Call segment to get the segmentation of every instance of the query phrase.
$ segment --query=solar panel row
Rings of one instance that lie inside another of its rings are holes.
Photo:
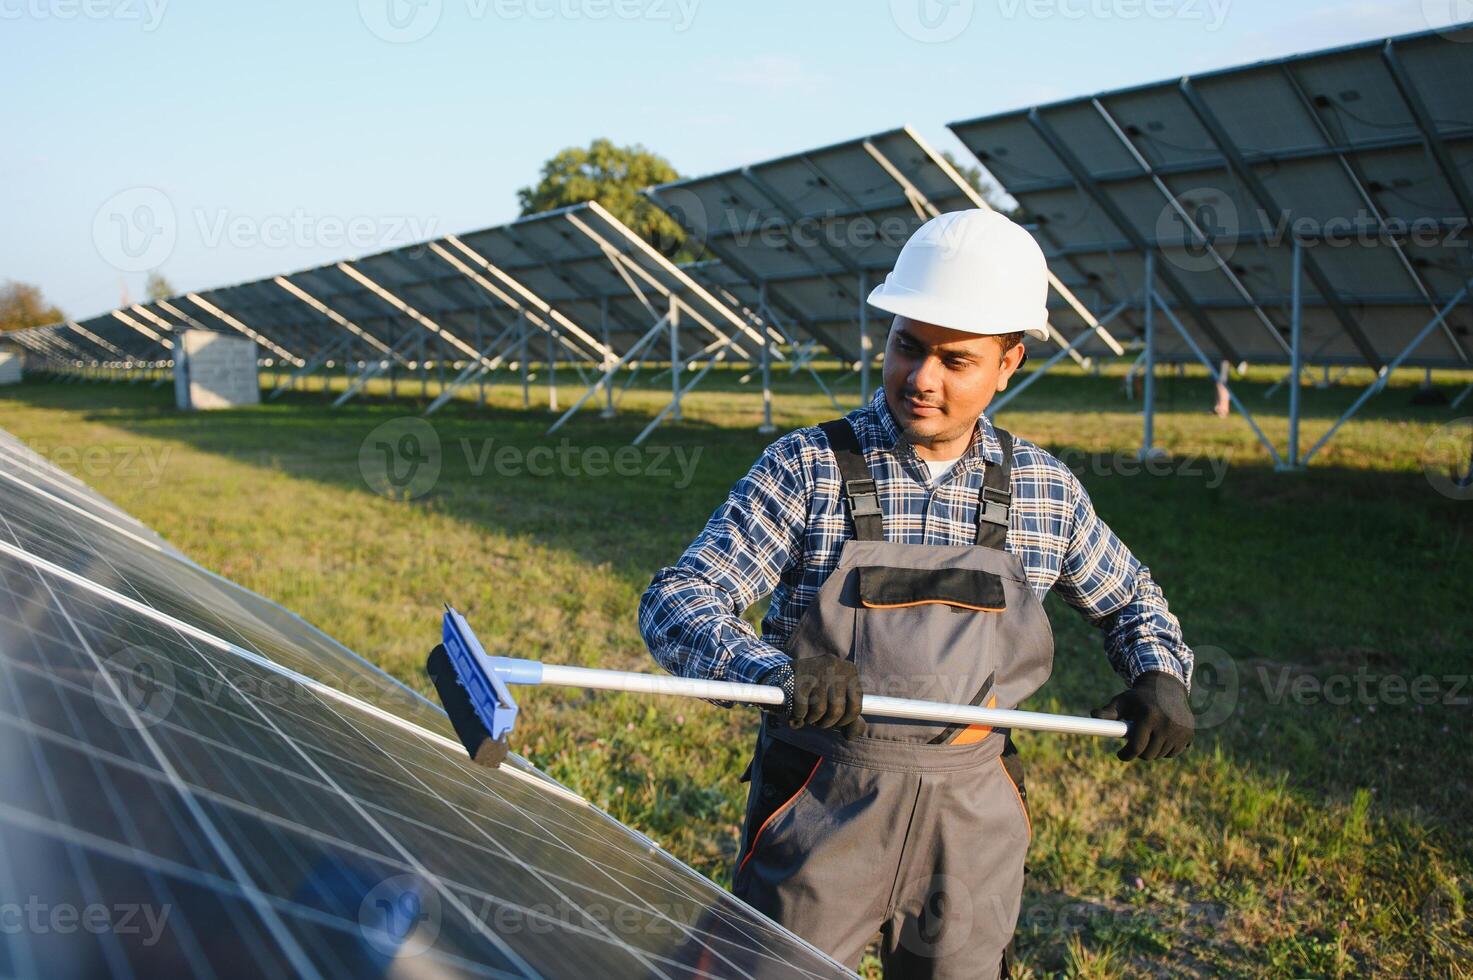
[[[1159,287],[1200,343],[1234,361],[1282,363],[1289,359],[1294,240],[1303,241],[1303,350],[1316,363],[1387,365],[1473,277],[1469,224],[1473,207],[1467,172],[1473,156],[1473,36],[1471,30],[1432,32],[1145,85],[952,124],[952,130],[1023,207],[1061,276],[1098,306],[1128,303],[1127,321],[1140,331],[1145,255],[1156,252]],[[1406,364],[1466,368],[1473,345],[1467,309],[1454,311],[1413,352]],[[1169,330],[1159,336],[1162,357],[1191,358],[1184,340]]]
[[[1293,241],[1303,241],[1303,350],[1312,362],[1386,365],[1470,282],[1473,129],[1473,30],[1442,30],[1109,92],[952,124],[953,131],[1019,203],[1049,253],[1057,278],[1051,321],[1087,355],[1119,355],[1117,339],[1096,325],[1095,312],[1119,307],[1125,332],[1141,334],[1146,252],[1155,252],[1162,299],[1177,308],[1199,345],[1233,361],[1287,362],[1293,301]],[[85,363],[168,360],[171,331],[190,325],[257,336],[267,359],[295,366],[337,359],[457,360],[505,358],[523,310],[568,358],[601,364],[626,353],[675,295],[711,333],[748,333],[747,357],[764,328],[775,338],[814,339],[849,362],[860,358],[865,289],[885,274],[910,231],[935,212],[979,205],[980,196],[908,127],[651,189],[648,195],[715,258],[678,273],[611,215],[583,207],[280,276],[131,307],[26,333],[15,340],[44,358]],[[1408,357],[1406,364],[1467,367],[1472,346],[1466,312],[1453,310]],[[1189,358],[1186,340],[1167,330],[1158,338],[1164,359]]]
[[[0,729],[4,729],[0,809],[0,973],[7,975],[365,976],[369,975],[566,976],[595,969],[610,976],[845,976],[845,970],[515,756],[496,772],[470,765],[437,708],[300,619],[191,563],[109,503],[0,432]]]
[[[498,227],[425,242],[264,279],[134,305],[85,320],[27,332],[21,340],[39,352],[67,359],[115,362],[121,357],[158,364],[172,357],[172,332],[189,327],[247,334],[261,343],[263,358],[295,369],[327,360],[389,360],[403,365],[441,359],[500,364],[519,339],[523,322],[539,343],[551,335],[561,358],[599,363],[640,336],[671,302],[679,303],[708,339],[743,334],[752,350],[761,344],[759,333],[600,206],[580,205]]]

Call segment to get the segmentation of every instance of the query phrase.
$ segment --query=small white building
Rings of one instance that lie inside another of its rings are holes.
[[[22,370],[23,364],[21,356],[15,353],[0,351],[0,385],[18,384],[22,379]]]
[[[260,404],[260,392],[257,371],[257,345],[250,339],[203,330],[188,330],[177,333],[174,351],[174,376],[177,407],[187,410],[204,410]]]

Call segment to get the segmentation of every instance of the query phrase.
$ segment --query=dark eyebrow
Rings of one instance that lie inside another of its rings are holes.
[[[904,328],[896,328],[895,333],[897,339],[902,339],[916,346],[929,353],[934,352],[939,356],[952,359],[959,358],[965,358],[974,359],[978,356],[977,352],[967,349],[940,349],[924,343]]]

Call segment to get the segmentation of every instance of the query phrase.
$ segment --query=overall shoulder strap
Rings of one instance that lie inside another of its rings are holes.
[[[984,483],[979,492],[977,512],[977,528],[975,544],[981,546],[1005,551],[1011,503],[1011,474],[1013,439],[1010,433],[1000,427],[993,427],[1003,452],[1001,465],[989,465],[985,468]]]
[[[841,493],[855,530],[855,537],[860,540],[884,540],[883,525],[883,513],[879,505],[876,485],[865,459],[852,425],[846,417],[823,423],[819,426],[827,438],[836,460],[842,481]]]

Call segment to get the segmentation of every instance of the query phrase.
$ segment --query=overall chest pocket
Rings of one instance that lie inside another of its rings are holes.
[[[998,575],[981,569],[959,568],[911,568],[869,565],[859,567],[859,598],[862,606],[871,609],[895,609],[931,605],[945,605],[961,610],[1001,613],[1006,609],[1006,600],[1002,580]]]
[[[866,694],[968,704],[997,667],[996,632],[1007,603],[1003,580],[996,574],[982,569],[950,567],[923,568],[865,565],[858,567],[855,656]]]

